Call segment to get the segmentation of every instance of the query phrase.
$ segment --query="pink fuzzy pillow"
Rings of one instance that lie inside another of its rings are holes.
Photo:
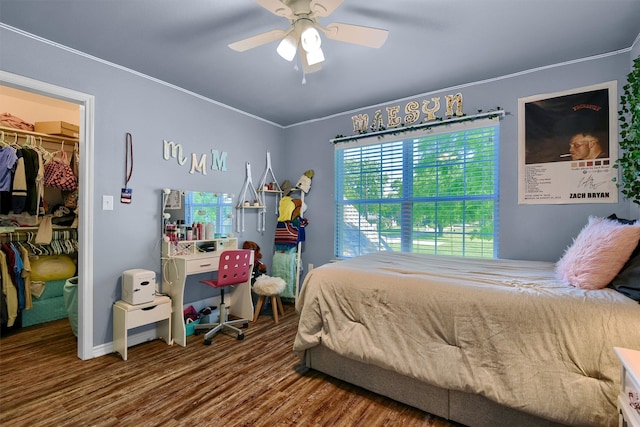
[[[615,277],[627,261],[640,240],[640,224],[624,224],[604,218],[589,217],[588,223],[574,240],[572,245],[567,248],[563,256],[556,264],[556,274],[559,279],[571,285],[584,289],[601,289],[607,286]]]

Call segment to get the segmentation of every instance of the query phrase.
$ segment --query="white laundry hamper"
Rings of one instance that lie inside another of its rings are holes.
[[[63,294],[65,306],[67,313],[71,326],[73,334],[77,337],[78,332],[78,276],[72,277],[66,280],[63,290]]]

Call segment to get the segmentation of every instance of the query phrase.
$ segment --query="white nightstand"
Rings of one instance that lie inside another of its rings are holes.
[[[619,421],[619,427],[640,427],[640,351],[614,347],[614,350],[622,364],[621,377],[621,390],[618,399]]]
[[[125,362],[127,359],[127,350],[128,346],[127,342],[128,330],[144,325],[157,322],[158,336],[170,345],[172,344],[171,337],[171,315],[172,311],[171,300],[168,296],[156,296],[153,302],[133,305],[120,300],[115,303],[113,309],[113,323],[114,351],[120,354]]]

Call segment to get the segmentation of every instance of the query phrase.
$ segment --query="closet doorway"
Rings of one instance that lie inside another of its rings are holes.
[[[93,171],[94,155],[93,151],[94,101],[93,96],[71,90],[10,73],[0,71],[0,89],[4,88],[13,94],[22,92],[31,100],[41,99],[45,103],[54,104],[61,101],[77,108],[79,119],[79,133],[78,144],[80,155],[79,174],[78,217],[77,240],[78,245],[77,254],[78,302],[77,354],[79,358],[85,360],[93,357],[93,244],[91,237],[93,226],[93,207],[92,203],[94,190]]]

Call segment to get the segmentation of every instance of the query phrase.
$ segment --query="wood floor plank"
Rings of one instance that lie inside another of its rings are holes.
[[[306,368],[292,350],[298,319],[293,306],[285,303],[284,314],[276,326],[271,316],[263,314],[244,331],[246,339],[238,341],[233,335],[217,335],[210,346],[204,346],[202,336],[187,337],[188,347],[170,346],[158,339],[129,348],[127,362],[115,354],[84,361],[76,357],[76,342],[67,320],[32,326],[0,339],[0,426],[203,426],[214,425],[237,426],[409,426],[450,427],[454,425],[424,412]]]

